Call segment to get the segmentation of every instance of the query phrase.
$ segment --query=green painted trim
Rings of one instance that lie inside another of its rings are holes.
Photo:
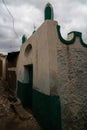
[[[34,30],[32,34],[33,34],[37,31]]]
[[[80,41],[82,46],[87,48],[87,44],[85,43],[84,42],[82,38],[82,34],[81,32]]]
[[[69,44],[73,44],[75,41],[75,37],[72,37],[74,38],[69,41],[64,39],[63,38],[61,35],[60,31],[60,27],[61,26],[57,25],[57,31],[59,38],[62,42],[63,43],[69,45]]]
[[[33,100],[32,107],[33,113],[36,118],[43,128],[45,130],[61,130],[61,109],[60,100],[59,96],[49,96],[39,92],[33,89]]]
[[[80,38],[80,42],[82,46],[87,47],[87,46],[86,42],[85,44],[82,38],[82,33],[81,32],[73,31],[69,33],[68,34],[68,35],[72,33],[75,35],[73,36],[76,36]]]
[[[59,96],[52,96],[46,95],[37,91],[33,89],[33,90],[30,89],[29,84],[20,82],[21,81],[18,81],[18,85],[17,94],[18,98],[21,100],[23,107],[31,107],[32,109],[32,111],[34,115],[43,128],[45,130],[61,130],[61,109],[60,100]],[[32,105],[32,106],[29,105],[33,104]]]
[[[18,88],[17,89],[17,95],[20,100],[21,100],[23,107],[30,107],[31,109],[32,105],[32,89],[30,84],[28,83],[23,83],[19,81],[17,83]]]
[[[47,3],[44,11],[44,19],[47,20],[53,20],[54,18],[53,9],[50,3]]]
[[[24,44],[27,40],[27,38],[24,34],[22,37],[22,44]]]
[[[81,36],[81,32],[73,31],[71,32],[69,32],[68,35],[72,33],[76,36],[80,36],[79,37]]]
[[[72,33],[74,34],[74,36],[70,41],[63,39],[63,37],[61,35],[60,31],[60,27],[61,26],[57,25],[57,31],[59,38],[62,42],[63,43],[67,45],[73,44],[75,41],[77,36],[78,37],[80,38],[80,42],[82,46],[87,48],[87,44],[83,42],[82,37],[82,33],[74,31],[69,33],[68,34],[68,35]]]

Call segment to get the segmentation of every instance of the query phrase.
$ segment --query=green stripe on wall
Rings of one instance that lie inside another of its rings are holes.
[[[18,84],[17,95],[18,97],[21,101],[23,106],[26,107],[30,107],[31,109],[32,105],[32,91],[31,84],[27,83],[22,83],[19,81],[18,80]]]
[[[33,101],[32,106],[34,107],[32,107],[34,115],[41,124],[43,126],[44,130],[61,130],[61,111],[60,100],[59,96],[49,96],[41,93],[35,90],[33,90]]]
[[[24,107],[30,107],[30,104],[32,104],[32,111],[34,115],[43,128],[43,130],[61,130],[61,111],[60,100],[59,96],[49,96],[39,92],[33,89],[32,91],[30,86],[29,88],[29,84],[21,83],[19,80],[18,82],[18,87],[17,94],[20,99],[21,100]]]

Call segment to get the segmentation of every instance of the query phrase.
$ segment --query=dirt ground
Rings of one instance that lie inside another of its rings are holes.
[[[8,86],[7,82],[5,81],[1,81],[0,79],[0,130],[42,130],[38,123],[33,116],[30,110],[26,111],[22,106],[20,101],[16,98],[14,98],[10,97]]]

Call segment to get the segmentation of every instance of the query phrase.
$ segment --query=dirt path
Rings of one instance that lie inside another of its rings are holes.
[[[9,97],[7,82],[3,81],[0,80],[0,130],[42,130],[38,123],[35,119],[32,114],[28,112],[24,109],[23,108],[19,100],[15,101],[9,101]]]

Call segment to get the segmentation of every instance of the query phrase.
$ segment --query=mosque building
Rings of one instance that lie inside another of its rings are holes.
[[[74,31],[69,33],[66,41],[62,36],[60,31],[60,27],[57,22],[57,21],[54,20],[54,15],[52,5],[48,2],[44,10],[44,22],[31,36],[31,37],[26,40],[21,46],[17,64],[17,93],[18,97],[21,101],[24,107],[29,107],[32,111],[34,115],[41,124],[43,126],[44,130],[78,130],[87,129],[87,124],[86,126],[87,119],[86,114],[87,116],[87,102],[86,104],[87,98],[87,44],[84,43],[82,39],[82,33]]]

